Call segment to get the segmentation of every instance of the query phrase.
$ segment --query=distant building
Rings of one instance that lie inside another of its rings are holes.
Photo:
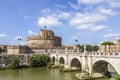
[[[27,49],[28,51],[27,46],[23,46],[15,45],[10,45],[8,46],[7,47],[7,54],[22,54],[27,53]]]
[[[116,39],[113,43],[115,44],[113,45],[101,45],[100,43],[99,48],[100,52],[120,52],[120,39]]]
[[[21,46],[15,45],[11,45],[7,47],[8,51],[7,50],[7,54],[30,54],[37,53],[41,53],[45,54],[50,52],[63,51],[63,52],[67,49],[69,51],[74,51],[74,52],[78,51],[78,50],[77,46],[73,45],[75,46],[62,46],[61,44],[62,38],[58,36],[55,36],[53,31],[52,30],[48,30],[44,29],[46,30],[41,30],[38,36],[32,36],[27,38],[27,45]]]

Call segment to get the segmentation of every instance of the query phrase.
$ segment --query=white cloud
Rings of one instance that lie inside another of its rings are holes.
[[[104,30],[108,30],[110,28],[108,26],[102,25],[97,25],[97,26],[90,29],[93,31],[97,31]]]
[[[41,26],[54,27],[59,26],[63,25],[61,24],[63,23],[58,20],[60,19],[54,16],[48,16],[46,17],[39,17],[38,20],[38,25]]]
[[[56,4],[56,6],[62,8],[66,8],[66,6],[58,4]]]
[[[103,35],[103,38],[108,38],[115,37],[119,37],[120,35],[120,34],[112,33],[108,34]]]
[[[24,16],[24,19],[28,19],[32,17],[30,16]]]
[[[85,14],[81,13],[77,13],[73,16],[72,17],[70,21],[70,25],[76,27],[77,29],[84,30],[95,31],[106,30],[106,31],[110,30],[108,26],[102,25],[96,25],[96,23],[107,20],[107,16],[104,15],[99,13],[83,13]]]
[[[32,31],[33,30],[28,30],[29,35],[37,35],[37,33]]]
[[[40,12],[43,14],[47,14],[52,13],[52,10],[48,8],[44,8],[46,9],[42,9]]]
[[[7,35],[2,33],[1,35],[0,33],[0,37],[6,37]]]
[[[82,2],[86,4],[97,4],[103,2],[105,0],[79,0],[77,1]]]
[[[107,30],[108,28],[108,26],[101,25],[89,24],[84,24],[77,26],[77,29],[86,30],[94,31]]]
[[[106,0],[111,7],[114,8],[120,8],[120,0]]]
[[[75,27],[79,28],[77,29],[86,30],[91,29],[93,27],[92,24],[83,24]]]
[[[80,4],[74,4],[70,2],[67,3],[72,7],[70,8],[76,9],[76,10],[80,8]]]
[[[74,26],[80,25],[83,24],[88,24],[97,22],[107,20],[106,16],[99,14],[96,13],[95,15],[95,13],[89,14],[76,13],[75,16],[72,17],[70,21],[70,24]]]
[[[101,8],[100,11],[102,14],[111,15],[116,15],[116,13],[111,9],[109,9]]]
[[[66,12],[62,12],[59,16],[59,18],[63,19],[67,19],[71,17],[70,13]]]

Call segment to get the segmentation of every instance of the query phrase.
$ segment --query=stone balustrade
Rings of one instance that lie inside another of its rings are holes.
[[[96,52],[95,52],[88,53],[88,56],[100,56],[113,57],[120,57],[120,52],[111,52],[107,53],[106,51],[106,53]]]
[[[64,53],[66,52],[64,51],[59,51],[56,53],[54,51],[54,54],[59,54],[59,55],[62,54],[72,55],[85,56],[100,56],[113,57],[120,57],[120,52],[105,52],[107,53],[103,52],[105,53],[97,52],[85,52],[87,53],[81,52],[75,52],[73,51]],[[53,54],[52,51],[51,53]]]

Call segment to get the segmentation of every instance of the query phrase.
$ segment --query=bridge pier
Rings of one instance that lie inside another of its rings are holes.
[[[64,67],[66,68],[70,68],[70,65],[69,64],[65,64]]]
[[[57,59],[55,62],[55,65],[58,65],[59,63]]]

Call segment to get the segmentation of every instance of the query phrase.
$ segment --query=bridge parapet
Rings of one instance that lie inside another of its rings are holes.
[[[66,54],[71,55],[75,55],[82,56],[83,54],[83,52],[70,52]]]
[[[88,53],[88,56],[102,56],[115,57],[120,57],[120,52],[111,52],[107,53],[109,52],[104,53],[98,52],[92,52]]]
[[[120,52],[107,52],[103,53],[99,52],[85,52],[87,53],[81,52],[76,52],[72,51],[72,52],[58,51],[59,52],[55,52],[53,53],[52,51],[52,54],[63,54],[72,55],[85,56],[85,55],[88,56],[100,56],[113,57],[120,57]]]

